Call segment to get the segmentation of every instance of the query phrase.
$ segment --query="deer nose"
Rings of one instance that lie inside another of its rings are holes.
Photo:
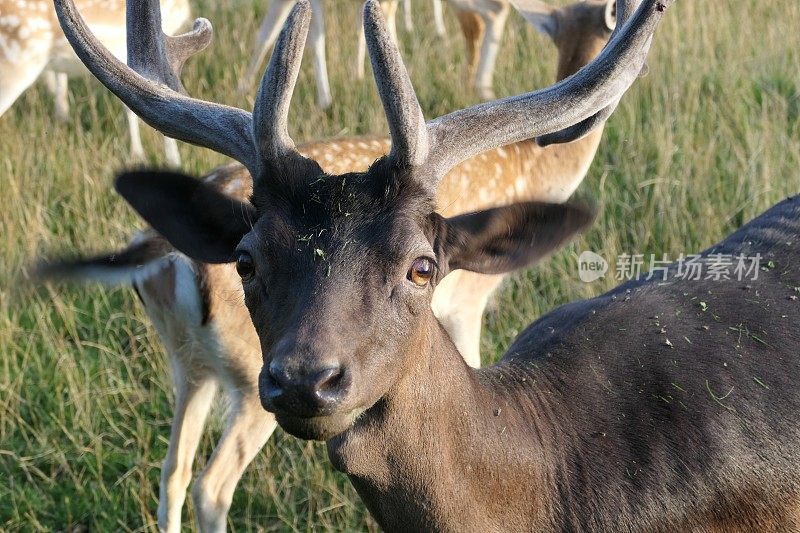
[[[328,414],[336,409],[346,397],[350,384],[349,375],[340,364],[314,368],[292,369],[274,359],[262,373],[260,387],[260,394],[265,407],[270,410],[270,406],[282,410],[289,411],[302,416],[311,416]]]

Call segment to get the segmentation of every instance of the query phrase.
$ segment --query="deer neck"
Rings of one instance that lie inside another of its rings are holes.
[[[428,531],[433,527],[445,531],[482,530],[537,530],[551,515],[542,502],[547,501],[544,467],[546,455],[543,444],[546,431],[533,414],[536,410],[529,399],[522,402],[505,389],[504,381],[517,378],[497,368],[478,372],[468,367],[444,330],[432,314],[413,340],[413,356],[399,359],[411,361],[412,366],[384,397],[360,417],[351,429],[328,442],[329,455],[337,468],[347,474],[372,514],[386,531]],[[522,523],[508,512],[520,506],[529,510]]]

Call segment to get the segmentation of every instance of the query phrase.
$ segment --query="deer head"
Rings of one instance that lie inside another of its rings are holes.
[[[537,136],[561,132],[562,138],[571,138],[617,102],[641,71],[653,32],[668,1],[646,0],[610,41],[602,55],[574,76],[546,89],[471,107],[426,123],[397,47],[389,35],[377,0],[366,1],[364,21],[371,61],[392,137],[392,151],[363,173],[325,175],[317,163],[298,154],[286,128],[289,103],[297,77],[311,13],[308,0],[298,2],[286,23],[263,78],[252,113],[197,100],[180,93],[169,80],[180,46],[166,42],[157,25],[158,0],[145,1],[150,16],[130,17],[135,8],[129,7],[129,35],[151,46],[134,46],[130,69],[105,52],[82,23],[71,0],[55,0],[65,34],[89,69],[147,122],[177,138],[214,149],[241,161],[254,175],[254,191],[250,203],[229,198],[189,176],[159,172],[130,172],[117,178],[117,191],[160,233],[185,254],[204,262],[235,262],[244,287],[246,304],[259,335],[264,362],[260,380],[261,400],[288,432],[303,438],[328,439],[346,430],[357,416],[381,398],[414,362],[415,351],[425,349],[425,331],[433,319],[429,304],[435,285],[454,268],[497,274],[527,266],[562,244],[591,221],[591,214],[581,207],[532,203],[518,204],[446,219],[435,213],[434,202],[437,181],[458,162],[490,148]],[[177,39],[194,49],[191,36]]]

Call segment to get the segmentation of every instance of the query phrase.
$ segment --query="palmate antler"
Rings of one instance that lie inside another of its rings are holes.
[[[410,172],[428,187],[435,188],[442,176],[461,161],[489,149],[535,137],[544,143],[570,141],[586,134],[608,117],[642,70],[654,31],[666,8],[676,0],[644,0],[634,13],[637,0],[619,0],[617,29],[601,55],[573,76],[543,90],[472,106],[426,123],[396,44],[390,39],[378,0],[367,0],[364,9],[364,24],[376,83],[382,100],[392,138],[391,163]],[[260,86],[253,113],[187,96],[178,80],[183,61],[208,43],[212,31],[208,21],[199,18],[192,33],[174,38],[166,37],[161,30],[159,0],[130,1],[128,8],[129,67],[115,59],[91,33],[74,7],[74,0],[55,0],[56,9],[66,36],[90,71],[149,124],[169,136],[218,151],[243,163],[254,177],[256,189],[262,184],[266,169],[281,167],[303,157],[296,151],[287,129],[289,105],[299,70],[311,14],[309,0],[299,0],[286,22]]]

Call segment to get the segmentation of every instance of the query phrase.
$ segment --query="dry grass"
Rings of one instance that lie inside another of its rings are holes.
[[[89,78],[72,81],[72,122],[66,125],[53,122],[52,104],[41,86],[26,93],[0,121],[0,189],[2,193],[0,260],[0,530],[154,530],[160,460],[165,453],[172,403],[169,374],[159,341],[129,291],[79,287],[48,289],[26,283],[26,266],[43,251],[107,250],[123,243],[139,222],[111,191],[112,174],[126,165],[127,141],[120,105]],[[651,56],[651,73],[628,94],[607,129],[602,147],[579,194],[596,202],[602,213],[593,230],[582,240],[537,269],[518,275],[500,291],[488,319],[482,347],[490,360],[500,354],[514,335],[539,314],[572,299],[594,295],[615,284],[612,278],[589,285],[578,282],[574,253],[590,248],[610,258],[624,252],[677,254],[703,249],[784,196],[800,192],[800,88],[800,4],[795,0],[740,0],[736,2],[679,1],[667,16]],[[362,530],[372,526],[348,480],[332,471],[320,446],[300,442],[279,432],[245,474],[229,517],[231,529],[275,531]],[[336,103],[329,113],[316,110],[310,61],[305,65],[294,101],[291,123],[296,140],[384,131],[385,126],[372,81],[354,82],[355,2],[336,2],[328,17],[332,85]],[[218,32],[213,48],[187,66],[186,86],[197,96],[249,107],[234,91],[263,7],[260,2],[197,0],[195,12],[211,18]],[[413,36],[403,32],[403,48],[426,115],[432,117],[474,102],[462,83],[463,47],[451,16],[449,49],[433,37],[428,1],[415,0],[417,30]],[[497,79],[498,94],[511,94],[547,84],[553,75],[554,49],[514,17],[503,45]],[[199,173],[222,161],[219,155],[182,145],[186,171]],[[218,416],[202,445],[197,467],[201,468],[219,432]],[[145,141],[154,165],[162,162],[160,140],[149,131]]]

